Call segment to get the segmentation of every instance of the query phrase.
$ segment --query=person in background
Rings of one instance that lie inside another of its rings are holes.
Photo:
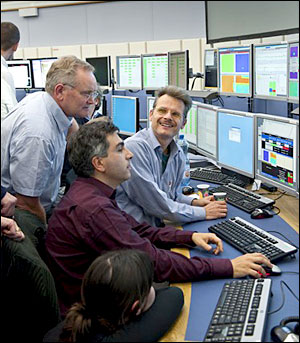
[[[225,217],[227,213],[226,201],[216,202],[212,196],[201,199],[192,198],[181,193],[181,183],[185,166],[185,155],[174,139],[180,130],[184,128],[187,114],[192,104],[192,100],[185,90],[172,86],[168,86],[159,90],[150,114],[151,127],[138,132],[131,137],[125,140],[125,145],[134,155],[131,162],[131,178],[122,184],[117,190],[117,201],[120,208],[130,214],[139,222],[146,221],[151,225],[164,226],[163,220],[168,220],[174,223],[184,223]]]
[[[19,30],[17,26],[10,22],[1,22],[1,122],[8,113],[17,103],[15,86],[14,85],[14,81],[12,76],[8,69],[7,60],[13,59],[13,54],[17,49],[19,44],[20,38],[20,34]]]
[[[134,250],[118,250],[104,254],[93,261],[84,276],[81,288],[81,301],[73,305],[68,312],[65,320],[45,335],[43,342],[98,342],[102,341],[121,342],[156,342],[171,326],[181,311],[184,302],[182,290],[176,287],[169,287],[155,291],[152,285],[153,279],[153,265],[148,255],[142,251]]]
[[[73,116],[86,117],[94,106],[95,99],[98,95],[96,79],[93,73],[94,69],[90,64],[73,56],[65,56],[55,61],[51,66],[47,74],[45,92],[36,92],[27,96],[18,103],[2,122],[1,137],[2,142],[1,149],[1,167],[2,185],[17,198],[17,207],[32,213],[46,223],[46,214],[49,219],[58,193],[68,132],[74,132],[79,128]]]
[[[146,252],[150,257],[154,265],[154,282],[185,282],[226,277],[238,278],[248,275],[258,278],[261,272],[266,275],[260,264],[272,266],[269,260],[261,254],[247,254],[231,260],[211,257],[212,253],[216,255],[223,251],[223,243],[215,234],[178,230],[173,227],[155,228],[144,222],[139,223],[132,217],[118,207],[115,198],[115,190],[121,183],[129,178],[131,173],[130,161],[133,155],[124,145],[118,134],[118,128],[109,120],[102,120],[98,118],[80,127],[78,131],[72,135],[68,144],[69,161],[78,176],[53,212],[48,225],[45,242],[47,256],[46,260],[56,282],[56,287],[62,315],[69,309],[72,304],[80,299],[80,285],[85,272],[94,259],[108,251],[124,249],[136,249]],[[169,250],[173,247],[195,247],[198,246],[208,252],[206,257],[201,258],[197,257],[189,258]],[[151,204],[152,199],[148,198]]]

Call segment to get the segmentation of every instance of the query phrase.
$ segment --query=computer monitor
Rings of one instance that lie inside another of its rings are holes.
[[[179,131],[179,134],[184,134],[185,138],[189,144],[190,148],[196,149],[197,147],[197,133],[198,129],[197,116],[197,102],[193,102],[191,108],[187,114],[187,121],[184,128]]]
[[[149,116],[150,110],[154,109],[153,108],[154,103],[155,99],[155,97],[153,97],[149,96],[148,98],[147,96],[147,127],[148,129],[151,125],[151,121],[149,120]]]
[[[217,59],[218,57],[218,53],[217,49],[206,49],[204,53],[204,88],[209,89],[214,89],[216,90],[218,86],[218,71],[217,73],[218,67]]]
[[[56,57],[52,57],[50,58],[46,58],[30,59],[33,79],[33,88],[45,88],[45,86],[46,76],[52,64],[57,58]]]
[[[142,54],[142,78],[143,88],[147,90],[156,90],[160,88],[168,85],[168,53],[161,53],[157,54]]]
[[[299,191],[297,181],[299,178],[298,174],[299,170],[299,121],[293,119],[282,117],[263,114],[256,114],[255,122],[256,120],[255,129],[257,138],[256,147],[256,162],[255,166],[256,170],[256,178],[263,182],[271,184],[287,192],[295,195],[299,195]]]
[[[122,96],[112,95],[112,120],[115,125],[119,128],[120,134],[127,135],[132,135],[136,133],[139,129],[139,115],[138,102],[138,98],[134,97],[130,97]]]
[[[217,158],[218,165],[224,168],[250,178],[254,178],[254,150],[255,146],[254,131],[254,114],[245,112],[230,110],[219,109],[218,112]]]
[[[142,89],[142,76],[141,59],[141,55],[132,55],[128,56],[116,56],[116,68],[117,88],[123,89],[138,90]]]
[[[100,85],[101,86],[106,86],[110,87],[111,85],[111,61],[110,56],[105,56],[107,57],[102,57],[86,58],[86,62],[90,63],[95,69],[94,73],[97,81]]]
[[[189,55],[188,50],[184,50],[186,51],[169,52],[168,55],[168,85],[172,85],[188,90],[189,84]]]
[[[240,47],[218,48],[218,85],[219,93],[225,95],[232,95],[237,96],[252,97],[252,46],[238,46]]]
[[[21,88],[25,89],[32,88],[32,78],[31,74],[30,61],[28,60],[10,60],[12,61],[7,61],[7,63],[9,70],[12,75],[14,82],[15,89],[16,88]]]
[[[289,43],[288,64],[289,69],[288,72],[288,101],[291,102],[295,103],[299,103],[299,42],[292,42],[294,43]]]
[[[255,98],[279,100],[286,100],[288,95],[287,84],[288,56],[288,43],[278,44],[273,44],[255,45],[254,48],[254,96]]]
[[[219,107],[202,103],[197,103],[197,117],[198,123],[197,146],[197,151],[201,154],[215,160],[217,159],[217,111]]]

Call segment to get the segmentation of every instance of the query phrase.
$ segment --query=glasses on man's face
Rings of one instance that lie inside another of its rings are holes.
[[[74,89],[82,96],[87,100],[85,101],[92,100],[95,102],[96,98],[99,96],[99,92],[97,91],[81,91],[81,92],[74,86],[73,85],[64,83],[63,85],[69,86],[70,87]]]

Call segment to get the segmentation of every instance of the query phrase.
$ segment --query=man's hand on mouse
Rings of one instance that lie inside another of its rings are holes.
[[[264,269],[261,265],[264,264],[269,267],[272,268],[273,266],[269,259],[262,254],[260,253],[252,253],[250,254],[246,254],[238,257],[232,260],[231,260],[233,268],[233,278],[238,278],[243,277],[248,275],[253,277],[254,278],[260,278],[261,276],[266,277],[266,272]]]

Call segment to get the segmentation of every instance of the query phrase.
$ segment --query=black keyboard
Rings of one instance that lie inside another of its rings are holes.
[[[246,183],[239,179],[228,175],[223,173],[220,171],[216,170],[212,170],[200,168],[198,168],[194,170],[191,170],[190,175],[192,179],[195,179],[201,181],[209,182],[217,184],[225,185],[230,183],[238,185],[241,187],[245,187]]]
[[[219,237],[237,249],[244,253],[260,252],[263,254],[273,262],[274,262],[297,252],[297,249],[293,246],[276,237],[254,225],[239,217],[235,217],[230,219],[222,221],[219,223],[209,227],[208,230],[214,233]]]
[[[215,187],[209,189],[209,193],[212,194],[216,192],[227,192],[227,202],[232,205],[241,209],[247,212],[247,213],[251,213],[254,209],[258,208],[262,208],[273,205],[276,201],[263,196],[247,190],[237,185],[229,183],[230,184]]]
[[[245,280],[236,280],[225,283],[221,292],[220,296],[205,337],[204,342],[263,342],[267,313],[271,291],[271,279],[247,279]]]

